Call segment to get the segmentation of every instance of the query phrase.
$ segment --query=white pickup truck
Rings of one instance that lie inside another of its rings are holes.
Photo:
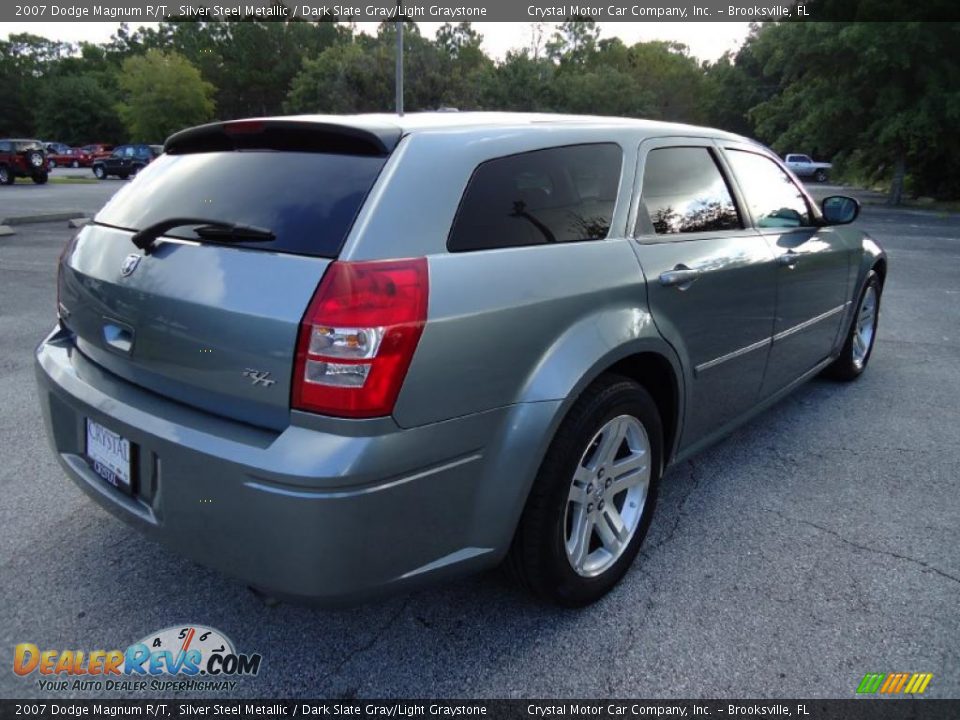
[[[832,167],[831,163],[815,162],[807,155],[801,154],[787,154],[785,157],[785,165],[799,177],[811,177],[818,182],[825,182],[827,179],[827,172]]]

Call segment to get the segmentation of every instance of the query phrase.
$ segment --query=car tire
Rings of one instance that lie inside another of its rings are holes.
[[[95,165],[93,168],[93,172],[96,177],[101,180],[106,179],[107,175],[103,166],[101,165]]]
[[[879,319],[879,314],[882,286],[879,275],[872,269],[868,274],[857,303],[843,347],[838,358],[823,372],[826,376],[843,381],[851,381],[862,375],[870,359],[875,344]]]
[[[47,165],[48,171],[51,171],[57,167],[56,161],[52,159],[49,159]]]
[[[35,184],[46,184],[49,178],[48,172],[42,172],[33,175],[32,179]]]
[[[79,167],[79,163],[77,160],[73,160],[71,164],[72,169],[73,168],[77,168]]]
[[[129,177],[129,173],[127,172],[123,172],[118,174],[118,176],[121,180],[125,180]]]
[[[827,174],[824,170],[820,169],[815,172],[814,178],[818,183],[822,183],[826,182],[827,178]]]
[[[621,580],[639,551],[653,514],[661,470],[662,426],[657,406],[647,391],[634,381],[615,375],[606,375],[594,383],[578,399],[558,428],[532,487],[505,564],[508,572],[539,599],[565,607],[582,607],[600,599]],[[623,472],[628,462],[636,465],[633,471]],[[616,476],[614,461],[622,467]]]
[[[15,181],[14,175],[7,166],[0,166],[0,184],[7,185],[13,185]]]

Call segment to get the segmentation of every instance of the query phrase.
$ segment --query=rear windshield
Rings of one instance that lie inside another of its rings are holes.
[[[39,142],[35,141],[18,141],[14,143],[15,150],[19,152],[31,150],[42,150],[42,146]]]
[[[338,255],[357,214],[385,162],[384,157],[316,153],[245,150],[161,156],[142,170],[136,180],[117,193],[95,218],[98,223],[136,231],[171,218],[200,218],[214,222],[236,223],[270,230],[277,238],[270,242],[237,242],[230,245],[271,251],[333,258]],[[189,226],[170,230],[167,236],[198,240]]]

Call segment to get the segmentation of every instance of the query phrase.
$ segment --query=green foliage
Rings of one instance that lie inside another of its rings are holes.
[[[287,112],[332,113],[391,111],[394,106],[394,83],[396,31],[392,23],[382,23],[376,38],[361,34],[327,48],[315,58],[305,60],[301,72],[294,78],[284,107]],[[428,110],[449,105],[463,109],[476,107],[485,75],[492,71],[493,64],[480,50],[481,37],[473,32],[467,22],[457,26],[443,26],[437,42],[422,37],[412,23],[407,26],[404,33],[405,107],[407,111]]]
[[[317,57],[326,49],[342,41],[347,33],[344,27],[332,22],[262,22],[250,19],[240,22],[170,22],[162,25],[169,33],[171,47],[188,58],[217,89],[216,99],[220,117],[225,119],[281,113],[294,77],[301,71],[305,59]]]
[[[175,131],[211,119],[214,110],[213,85],[202,79],[199,71],[185,58],[177,53],[151,49],[143,55],[134,55],[123,61],[119,83],[124,98],[117,109],[127,128],[132,141],[159,142]]]
[[[560,25],[546,44],[546,52],[548,57],[555,62],[562,65],[583,65],[591,59],[596,50],[600,31],[593,19],[585,16],[574,16]]]
[[[842,155],[851,171],[889,177],[894,185],[892,199],[897,202],[904,172],[910,169],[916,193],[948,195],[960,191],[960,150],[954,129],[960,124],[960,57],[955,50],[960,42],[960,24],[906,22],[902,23],[784,23],[765,27],[752,40],[751,49],[762,65],[764,77],[777,83],[777,92],[751,109],[756,133],[782,152],[797,149],[827,157]]]
[[[894,185],[921,194],[960,198],[960,53],[960,23],[879,22],[756,23],[742,48],[711,63],[698,63],[681,43],[645,42],[628,45],[615,38],[605,38],[590,17],[571,17],[561,24],[532,23],[529,44],[496,62],[483,51],[482,38],[470,23],[444,24],[433,39],[423,38],[416,23],[405,24],[405,110],[413,111],[439,108],[561,112],[631,116],[716,126],[763,141],[781,152],[805,152],[836,163],[835,175]],[[381,23],[375,36],[359,33],[351,23],[291,21],[202,22],[176,17],[135,32],[123,24],[108,43],[71,45],[19,33],[0,43],[0,135],[43,135],[72,142],[162,140],[170,131],[211,118],[214,108],[222,119],[292,112],[318,113],[391,112],[394,106],[395,23]],[[820,17],[855,11],[860,16],[881,19],[870,0],[813,0]],[[887,15],[904,0],[884,0]]]
[[[27,33],[11,34],[8,40],[0,42],[0,136],[29,136],[33,134],[35,111],[42,90],[44,71],[58,62],[60,58],[69,54],[73,50],[69,44],[53,41]]]
[[[37,134],[45,139],[58,141],[73,145],[82,145],[92,140],[113,141],[124,136],[123,126],[116,111],[114,98],[91,75],[65,75],[48,79],[44,82],[36,109],[37,123]]]

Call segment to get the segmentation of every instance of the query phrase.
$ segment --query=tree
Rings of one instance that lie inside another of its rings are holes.
[[[556,62],[575,65],[582,64],[595,52],[600,31],[593,19],[588,16],[575,15],[561,24],[546,45],[547,56]]]
[[[354,42],[330,47],[314,59],[305,60],[302,70],[293,80],[285,105],[287,112],[326,113],[345,113],[387,111],[392,107],[393,99],[392,77],[381,55],[370,50],[367,43]]]
[[[777,80],[766,76],[753,47],[760,26],[754,25],[750,36],[737,53],[727,52],[716,61],[704,64],[703,108],[707,124],[746,136],[755,136],[755,126],[750,110],[770,98],[780,89]]]
[[[955,130],[960,123],[960,60],[955,49],[960,41],[960,23],[797,23],[766,24],[751,47],[762,64],[766,77],[778,83],[777,92],[750,111],[758,133],[781,152],[799,149],[829,157],[839,154],[849,165],[891,181],[890,202],[899,203],[908,178],[916,192],[953,196],[960,191],[960,149]]]
[[[66,75],[45,80],[37,108],[37,131],[42,137],[75,145],[80,145],[91,141],[114,142],[124,139],[124,129],[115,108],[116,99],[90,75]]]
[[[202,79],[200,73],[188,60],[178,53],[152,49],[141,55],[131,56],[124,61],[119,82],[124,99],[117,107],[132,141],[160,142],[176,130],[211,119],[214,110],[213,85]]]
[[[554,97],[554,78],[556,74],[556,68],[552,61],[544,58],[534,58],[528,48],[517,51],[508,51],[503,61],[496,66],[481,82],[479,101],[479,106],[485,109],[528,111],[550,111],[556,108]]]
[[[345,41],[349,33],[346,26],[333,21],[309,22],[298,20],[286,22],[264,21],[248,18],[238,22],[201,22],[178,19],[164,24],[170,35],[172,48],[187,57],[217,89],[216,99],[220,117],[227,118],[280,114],[295,77],[302,70],[305,59],[318,57],[326,48]]]
[[[287,112],[390,112],[394,106],[394,71],[396,30],[392,22],[380,23],[377,36],[355,35],[349,43],[341,43],[331,46],[314,59],[306,59],[300,73],[294,78],[284,107]],[[422,37],[415,23],[406,23],[404,45],[405,83],[403,104],[408,111],[429,110],[444,106],[460,106],[464,102],[476,99],[477,94],[464,92],[469,74],[491,63],[476,57],[475,36],[469,28],[454,29],[446,34],[446,46]]]
[[[479,109],[483,91],[493,73],[495,65],[482,49],[483,36],[475,31],[470,22],[463,22],[455,26],[447,22],[437,30],[435,43],[441,55],[440,64],[450,69],[443,95],[444,104],[460,109]]]
[[[7,41],[0,41],[0,136],[33,136],[36,107],[42,90],[44,73],[48,68],[73,50],[72,46],[27,33],[10,34]]]

